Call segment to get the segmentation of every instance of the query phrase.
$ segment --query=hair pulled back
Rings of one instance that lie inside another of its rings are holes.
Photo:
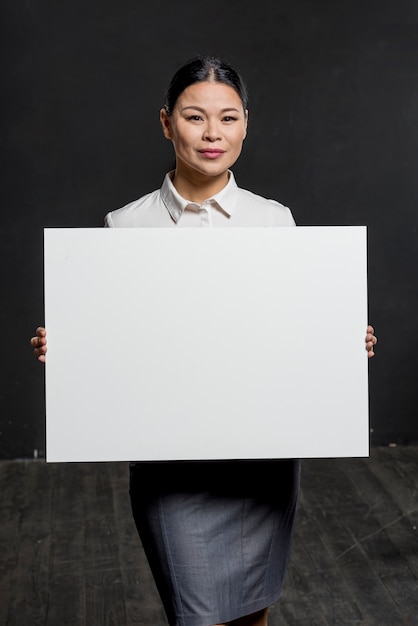
[[[165,95],[164,107],[168,115],[172,114],[174,108],[178,98],[187,87],[193,84],[206,81],[225,84],[233,88],[238,94],[242,102],[244,110],[247,109],[248,101],[247,89],[243,80],[239,73],[227,63],[218,58],[209,56],[201,57],[199,56],[192,59],[183,66],[176,72],[171,81]]]

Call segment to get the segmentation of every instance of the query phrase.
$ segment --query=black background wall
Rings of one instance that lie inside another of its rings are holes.
[[[418,440],[417,270],[418,128],[418,5],[415,0],[390,1],[272,0],[245,1],[155,2],[95,0],[6,0],[2,3],[1,30],[3,75],[2,88],[2,129],[1,312],[2,330],[0,459],[44,455],[43,367],[35,362],[27,341],[36,325],[43,322],[43,227],[54,226],[94,227],[102,225],[104,214],[159,186],[172,161],[171,146],[161,137],[158,114],[166,84],[176,68],[194,54],[209,53],[223,56],[242,71],[250,88],[250,128],[243,155],[234,169],[241,186],[290,205],[298,225],[367,225],[369,229],[369,316],[379,336],[378,356],[370,364],[370,391],[372,444],[406,443]],[[328,337],[330,359],[344,358],[339,354],[338,337]],[[117,337],[117,329],[109,329],[109,350]],[[79,351],[82,360],[83,348],[74,336],[71,349]]]

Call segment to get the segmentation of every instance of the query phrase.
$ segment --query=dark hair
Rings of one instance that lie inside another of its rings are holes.
[[[227,63],[215,57],[194,57],[178,70],[173,77],[165,95],[164,107],[169,115],[171,115],[175,106],[177,100],[181,93],[189,86],[196,83],[207,81],[227,84],[234,89],[238,94],[242,102],[244,110],[247,109],[248,99],[247,89],[243,80],[239,73]]]

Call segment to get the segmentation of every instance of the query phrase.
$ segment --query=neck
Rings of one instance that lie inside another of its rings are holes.
[[[185,175],[176,167],[172,180],[174,186],[180,195],[191,202],[195,202],[201,204],[207,199],[213,196],[220,191],[227,185],[229,178],[229,173],[226,171],[218,176],[210,177],[196,173],[191,176]]]

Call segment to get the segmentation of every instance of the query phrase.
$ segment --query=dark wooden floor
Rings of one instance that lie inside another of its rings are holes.
[[[0,625],[15,626],[105,626],[164,626],[165,617],[132,522],[127,492],[128,464],[104,464],[48,465],[40,461],[0,463]],[[271,611],[270,626],[418,625],[418,448],[374,448],[371,459],[311,460],[303,462],[302,490],[293,554],[282,599]]]

